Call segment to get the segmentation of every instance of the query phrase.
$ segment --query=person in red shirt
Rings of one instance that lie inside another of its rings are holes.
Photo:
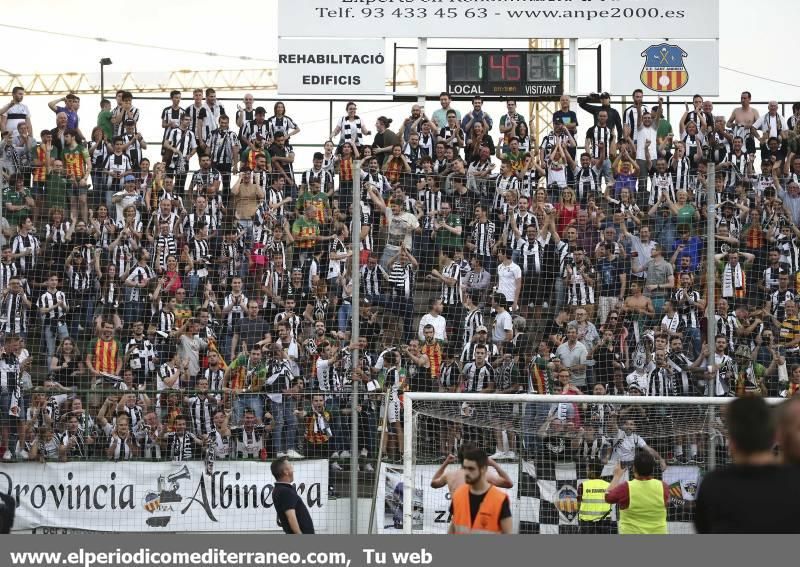
[[[618,508],[619,534],[667,534],[667,508],[669,504],[669,487],[665,482],[654,479],[655,459],[649,451],[638,451],[634,459],[633,468],[634,480],[624,481],[626,471],[618,461],[613,478],[605,495],[605,501],[610,504],[616,504]]]

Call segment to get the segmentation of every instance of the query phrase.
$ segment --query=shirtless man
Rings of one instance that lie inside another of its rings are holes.
[[[656,313],[651,299],[642,293],[642,285],[638,282],[631,282],[630,287],[630,294],[625,300],[623,307],[623,311],[628,313],[633,322],[636,335],[636,341],[639,342],[644,332],[645,328],[649,327],[648,323],[648,319],[654,317]]]
[[[436,472],[431,481],[430,486],[435,489],[447,486],[449,491],[452,496],[458,488],[465,484],[464,470],[460,467],[455,470],[447,471],[448,466],[453,463],[461,460],[460,455],[468,445],[461,445],[459,457],[450,454]],[[508,475],[493,459],[489,458],[488,461],[489,466],[486,478],[489,483],[500,488],[510,489],[514,483]]]
[[[754,142],[750,140],[753,124],[758,120],[759,116],[758,111],[750,106],[751,94],[749,91],[743,91],[741,95],[741,107],[735,108],[727,122],[727,126],[734,129],[734,135],[739,136],[748,142],[747,153],[755,153],[755,147]]]

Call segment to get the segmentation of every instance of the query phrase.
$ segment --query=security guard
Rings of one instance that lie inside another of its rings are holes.
[[[620,534],[667,534],[667,508],[669,500],[669,488],[663,481],[653,478],[655,459],[649,451],[639,451],[635,456],[633,466],[634,479],[627,482],[623,480],[626,470],[618,463],[611,483],[605,497],[606,503],[618,505],[619,520],[618,525]]]
[[[513,524],[508,495],[502,490],[490,484],[487,480],[488,457],[485,451],[474,447],[462,451],[462,467],[466,482],[453,493],[451,508],[452,518],[449,534],[472,534],[476,533],[489,534],[511,534]]]
[[[592,462],[587,468],[588,479],[583,482],[579,494],[579,520],[580,532],[586,534],[609,534],[613,532],[613,525],[610,517],[612,509],[612,505],[606,502],[605,497],[610,483],[600,478],[604,466],[599,462]]]

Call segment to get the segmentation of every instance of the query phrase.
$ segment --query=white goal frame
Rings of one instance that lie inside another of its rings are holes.
[[[413,534],[413,496],[414,492],[413,449],[413,440],[416,432],[413,426],[414,401],[431,401],[454,402],[475,401],[488,402],[537,403],[550,404],[567,403],[588,404],[600,401],[610,404],[645,405],[701,405],[707,407],[724,406],[737,398],[730,397],[698,397],[630,396],[551,395],[529,394],[493,394],[404,392],[403,397],[404,410],[403,450],[403,534]],[[768,404],[777,405],[786,400],[782,398],[765,398]]]

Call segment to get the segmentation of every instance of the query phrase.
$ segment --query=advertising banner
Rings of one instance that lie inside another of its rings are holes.
[[[365,39],[359,40],[345,39],[305,40],[280,38],[278,48],[278,92],[282,95],[311,94],[383,94],[385,90],[385,43],[383,39]]]
[[[450,0],[279,0],[279,34],[283,37],[382,37],[401,38],[586,38],[595,39],[628,37],[635,38],[674,38],[717,39],[719,35],[719,0],[617,0],[610,2],[603,0],[583,0],[579,2],[544,2],[537,0],[456,1]]]
[[[18,502],[14,530],[25,530],[44,526],[113,532],[203,532],[280,531],[271,496],[275,484],[267,462],[216,462],[213,475],[206,474],[203,461],[183,462],[152,462],[19,463],[0,468],[0,491],[10,494]],[[308,507],[317,531],[326,530],[328,495],[328,466],[326,460],[294,462],[295,483],[298,493]]]

